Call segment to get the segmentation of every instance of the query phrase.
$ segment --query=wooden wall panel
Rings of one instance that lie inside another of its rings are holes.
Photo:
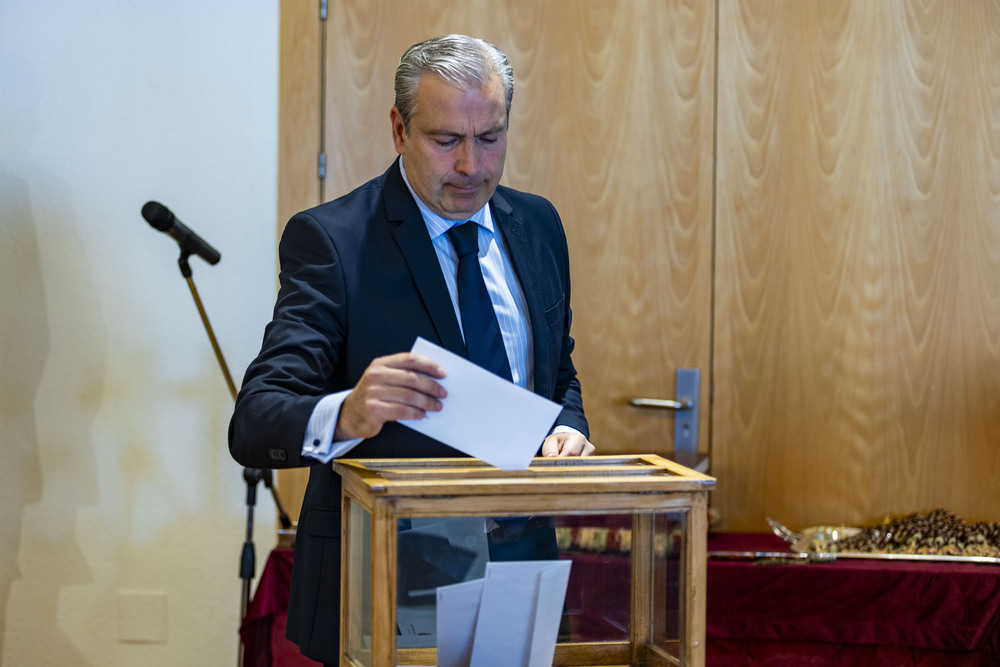
[[[327,141],[330,169],[326,192],[329,199],[382,172],[394,156],[388,114],[392,104],[392,74],[402,50],[416,41],[447,32],[475,34],[495,43],[510,56],[516,78],[505,184],[549,197],[560,211],[568,233],[573,266],[575,358],[581,374],[594,442],[602,453],[672,451],[673,416],[627,407],[629,395],[673,398],[676,367],[700,368],[705,374],[702,402],[707,406],[711,310],[711,203],[714,49],[714,4],[697,1],[519,0],[427,0],[403,3],[369,0],[331,2],[327,70]],[[703,410],[702,433],[707,433],[709,413]]]
[[[766,530],[765,515],[793,526],[869,522],[887,514],[944,507],[970,519],[1000,519],[996,480],[1000,475],[1000,31],[1000,5],[995,2],[853,2],[721,0],[719,12],[718,135],[715,379],[713,473],[720,479],[715,499],[728,530]]]
[[[452,30],[482,35],[510,53],[517,77],[505,184],[547,195],[564,215],[573,262],[576,352],[596,442],[603,452],[669,451],[673,418],[626,407],[627,395],[671,396],[676,367],[703,369],[702,450],[710,444],[719,487],[713,498],[729,530],[764,530],[768,514],[791,525],[868,522],[885,514],[946,507],[970,519],[998,519],[994,479],[1000,471],[1000,77],[1000,4],[994,0],[939,1],[718,0],[718,35],[714,2],[551,0],[389,2],[385,0],[345,0],[331,3],[326,37],[326,198],[336,197],[383,170],[393,155],[388,121],[392,71],[403,48],[420,39]]]
[[[321,148],[321,107],[322,99],[321,78],[322,32],[319,11],[316,2],[301,0],[284,0],[280,6],[280,43],[279,66],[278,227],[279,233],[288,219],[296,212],[320,203],[320,181],[318,177],[318,159]]]
[[[279,236],[288,219],[295,213],[320,203],[321,193],[318,172],[318,160],[321,149],[321,100],[322,32],[318,4],[304,0],[283,0],[280,5],[278,198],[277,232]],[[308,476],[307,469],[280,470],[276,476],[276,486],[283,506],[293,519],[297,519]]]
[[[703,372],[701,405],[708,406],[710,385],[712,160],[714,49],[714,6],[710,3],[651,2],[564,2],[544,25],[539,52],[521,58],[532,66],[527,78],[534,94],[524,116],[516,119],[517,151],[510,164],[517,170],[516,186],[547,194],[564,216],[573,263],[575,355],[595,443],[603,453],[672,453],[674,415],[627,407],[629,396],[673,398],[676,368],[697,368]],[[702,450],[708,450],[709,409],[701,411]]]
[[[383,171],[394,156],[388,114],[393,102],[392,77],[399,55],[412,43],[441,33],[460,32],[477,35],[499,45],[511,57],[516,79],[505,184],[550,197],[565,219],[574,269],[574,331],[592,437],[602,453],[671,451],[674,416],[627,407],[629,395],[672,398],[676,367],[696,367],[704,372],[702,403],[708,406],[711,308],[711,200],[715,5],[697,0],[636,0],[626,3],[603,0],[423,0],[403,3],[384,0],[333,0],[325,26],[324,137],[327,171],[321,198],[333,199]],[[282,115],[282,137],[295,138],[295,150],[282,155],[283,200],[302,208],[312,204],[313,130],[287,123],[310,123],[313,99],[288,82],[301,82],[304,90],[317,71],[313,45],[319,29],[304,0],[282,2],[282,101],[298,111]],[[297,514],[304,470],[279,475],[288,510]],[[702,412],[702,448],[707,451],[709,410]],[[283,207],[278,231],[294,209]]]
[[[467,32],[496,42],[510,33],[504,4],[479,0],[426,0],[410,2],[394,2],[383,0],[334,0],[329,6],[326,85],[327,93],[326,121],[329,168],[326,186],[327,200],[348,192],[367,180],[382,173],[395,156],[388,113],[393,105],[393,75],[400,56],[406,48],[417,41],[448,32]]]

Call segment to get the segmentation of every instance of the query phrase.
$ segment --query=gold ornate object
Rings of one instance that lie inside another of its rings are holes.
[[[771,518],[766,519],[775,534],[789,542],[792,550],[799,553],[816,554],[832,554],[839,558],[860,558],[963,561],[985,563],[1000,563],[1000,523],[969,523],[946,510],[939,508],[925,514],[913,513],[903,516],[886,516],[879,525],[869,527],[819,526],[806,528],[800,533],[795,533]]]

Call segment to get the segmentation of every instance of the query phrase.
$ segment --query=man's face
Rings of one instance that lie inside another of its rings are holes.
[[[418,85],[415,111],[410,122],[409,133],[405,129],[401,115],[394,106],[390,114],[395,148],[402,158],[410,185],[423,202],[437,214],[451,220],[466,220],[484,206],[495,191],[503,170],[507,144],[507,116],[503,86],[499,78],[495,77],[481,89],[466,91],[455,88],[433,74],[425,74]]]

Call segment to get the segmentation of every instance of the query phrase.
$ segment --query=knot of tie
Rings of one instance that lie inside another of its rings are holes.
[[[446,232],[459,258],[464,257],[472,253],[478,253],[479,249],[478,242],[478,224],[472,221],[467,222],[454,226]]]

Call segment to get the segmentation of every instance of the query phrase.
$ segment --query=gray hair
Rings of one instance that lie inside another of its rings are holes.
[[[411,119],[416,110],[416,93],[421,77],[426,73],[433,73],[448,83],[462,90],[481,89],[496,75],[502,81],[505,91],[506,110],[509,119],[513,90],[513,71],[506,55],[495,46],[481,39],[457,34],[452,34],[430,39],[416,44],[408,48],[401,58],[395,73],[395,103],[408,134]]]

